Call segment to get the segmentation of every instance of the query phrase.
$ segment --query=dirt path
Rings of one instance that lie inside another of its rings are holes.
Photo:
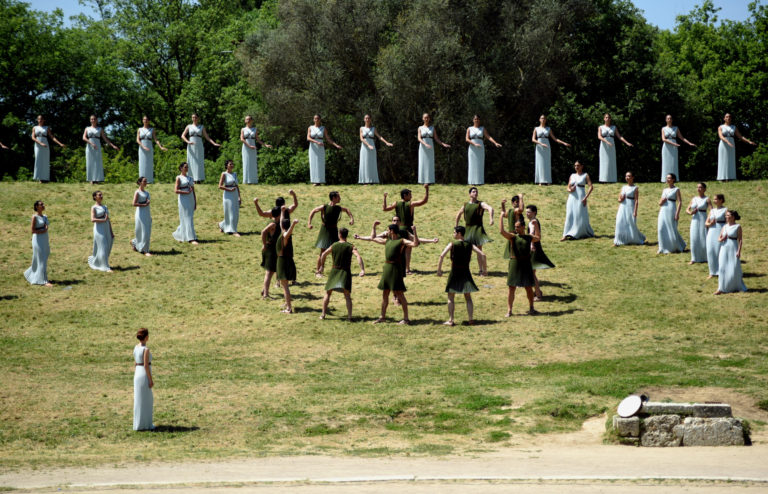
[[[768,445],[762,441],[750,447],[692,448],[645,448],[601,445],[600,439],[605,417],[587,421],[579,432],[541,438],[540,444],[520,446],[474,457],[380,458],[305,456],[205,462],[135,464],[118,467],[72,468],[0,473],[0,487],[49,491],[56,488],[97,493],[135,492],[137,488],[150,492],[190,493],[203,491],[207,494],[223,492],[240,494],[252,492],[262,494],[296,492],[304,494],[396,492],[402,494],[435,492],[448,493],[482,493],[519,492],[536,494],[562,492],[640,493],[652,486],[655,492],[681,492],[714,493],[737,488],[741,492],[768,492]]]

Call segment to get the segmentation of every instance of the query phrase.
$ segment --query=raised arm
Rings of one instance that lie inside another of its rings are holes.
[[[262,246],[262,251],[265,249],[268,242],[267,239],[268,236],[271,232],[276,226],[277,225],[273,222],[272,222],[264,228],[261,232],[261,237],[263,248]]]
[[[395,209],[396,207],[396,202],[392,202],[389,206],[387,203],[388,194],[386,191],[383,195],[383,206],[382,211],[390,211]]]
[[[291,189],[287,192],[292,196],[293,200],[293,205],[288,209],[289,213],[293,213],[297,208],[298,206],[298,201],[297,196],[294,190],[292,189]]]
[[[326,205],[322,205],[317,207],[312,210],[311,211],[308,218],[307,229],[313,229],[312,220],[315,214],[321,211],[325,206]]]
[[[282,237],[282,241],[284,246],[287,245],[288,240],[292,235],[295,228],[299,221],[298,219],[294,219],[291,224],[291,225],[288,229],[288,230],[283,231]]]
[[[261,208],[259,204],[259,198],[254,198],[254,200],[253,201],[257,211],[257,213],[260,217],[271,218],[271,212],[264,212]]]
[[[414,225],[412,226],[414,241],[403,239],[403,243],[408,247],[416,247],[420,245],[420,241],[417,232],[416,226]]]
[[[507,239],[511,239],[515,237],[515,233],[508,232],[505,230],[504,221],[499,221],[499,231],[502,236]]]
[[[424,184],[425,194],[425,195],[420,201],[416,201],[410,203],[412,208],[421,206],[427,203],[429,198],[429,184]]]

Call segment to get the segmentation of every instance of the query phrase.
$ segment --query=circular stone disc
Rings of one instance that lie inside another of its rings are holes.
[[[642,405],[642,401],[640,396],[635,395],[631,395],[623,400],[619,405],[617,411],[619,416],[623,418],[627,418],[632,416],[637,413],[640,409]]]

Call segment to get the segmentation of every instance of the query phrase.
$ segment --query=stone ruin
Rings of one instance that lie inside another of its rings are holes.
[[[644,401],[641,407],[633,416],[625,418],[615,414],[613,418],[613,429],[620,438],[621,442],[651,447],[708,446],[742,446],[750,443],[748,432],[740,419],[732,417],[731,405],[716,403],[671,403]]]

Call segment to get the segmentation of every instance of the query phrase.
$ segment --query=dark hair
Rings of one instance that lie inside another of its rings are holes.
[[[630,174],[634,179],[635,175],[634,172],[630,170],[627,170],[625,174]]]
[[[92,114],[89,116],[89,120],[91,118],[96,118],[98,121],[98,117],[94,114]]]
[[[278,208],[284,205],[285,205],[285,201],[284,197],[280,196],[275,199],[275,204]]]
[[[401,199],[404,199],[406,195],[410,194],[411,192],[411,190],[406,188],[404,189],[402,189],[400,193]]]
[[[193,112],[190,117],[198,117],[199,119],[199,115],[195,112]]]
[[[729,209],[727,212],[729,212],[735,220],[740,220],[740,216],[738,212],[738,211]]]
[[[333,191],[329,192],[329,199],[332,200],[336,197],[340,197],[340,195],[338,191]]]
[[[667,174],[667,175],[672,177],[674,181],[677,181],[677,177],[675,173],[670,172],[670,173]]]
[[[469,191],[470,195],[473,190],[478,191],[478,188],[474,186],[473,186],[471,187],[470,187]]]
[[[577,164],[581,165],[583,168],[584,166],[581,162],[580,160],[575,160],[574,165],[575,166]]]
[[[723,203],[725,202],[725,198],[724,194],[717,194],[716,193],[715,198],[720,199]]]
[[[537,206],[532,204],[529,204],[526,208],[527,210],[531,210],[533,213],[537,213]]]
[[[322,118],[320,114],[319,113],[315,113],[317,114],[314,114],[313,118],[316,117],[317,117],[322,120]]]
[[[291,220],[287,218],[286,218],[282,220],[281,225],[281,226],[283,230],[287,230],[290,228],[291,224]]]
[[[515,227],[516,229],[518,225],[525,227],[525,223],[522,219],[518,219],[515,223]]]
[[[92,193],[92,197],[95,201],[97,194],[101,193],[101,191],[99,190],[97,190]]]
[[[342,228],[338,230],[339,235],[342,239],[346,240],[348,236],[349,231],[347,228],[343,227]]]
[[[234,164],[233,160],[229,159],[225,161],[224,166],[225,164],[225,170],[226,168],[229,164],[235,165]]]
[[[189,165],[188,164],[187,162],[182,162],[178,167],[179,170],[181,171],[185,165]]]
[[[277,218],[280,217],[281,213],[281,208],[277,207],[275,207],[271,209],[271,215],[273,218]]]
[[[398,225],[394,224],[390,224],[388,227],[388,230],[391,231],[395,232],[399,232],[399,228]]]
[[[511,197],[511,202],[515,203],[519,203],[520,198],[519,195],[515,195]]]
[[[454,231],[457,233],[458,233],[463,236],[465,235],[466,230],[464,226],[459,225],[454,227]]]
[[[38,208],[38,207],[43,204],[43,202],[42,200],[38,200],[34,202],[33,208],[36,212]]]
[[[145,178],[144,176],[140,176],[137,181],[137,185],[140,185],[141,183]]]
[[[149,333],[147,328],[141,328],[137,331],[136,336],[139,341],[143,340],[147,337]]]
[[[474,119],[475,118],[481,119],[480,118],[480,116],[478,114],[474,114],[473,117],[473,121]]]
[[[707,188],[707,187],[706,183],[702,182],[699,182],[698,185],[701,185],[705,191]]]

